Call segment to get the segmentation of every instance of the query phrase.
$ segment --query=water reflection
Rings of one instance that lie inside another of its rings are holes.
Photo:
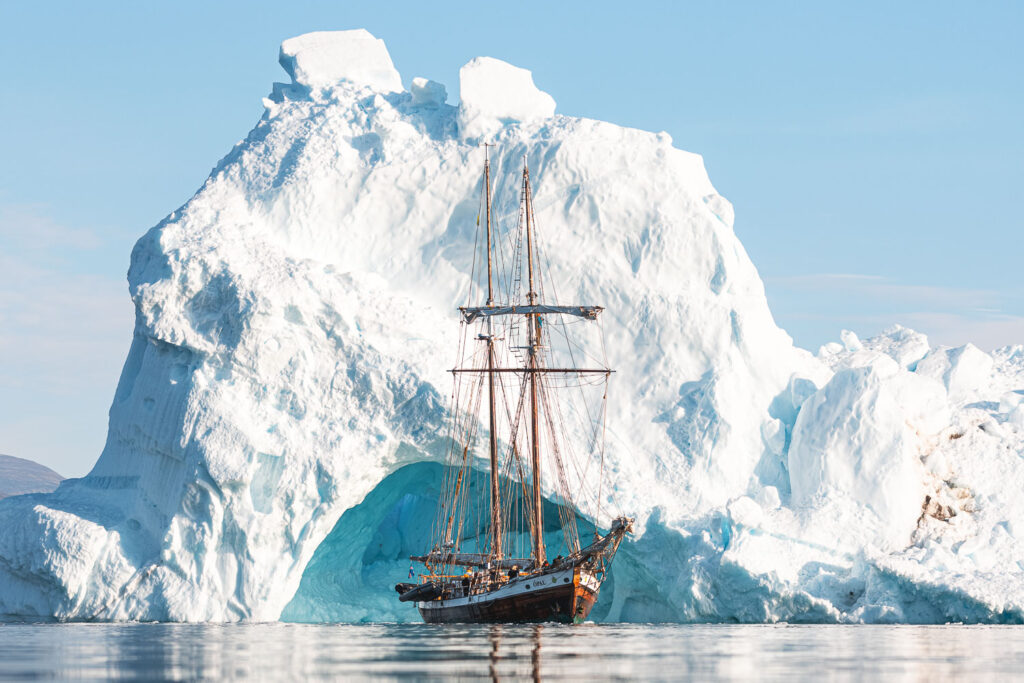
[[[215,625],[136,624],[0,624],[0,678],[95,678],[176,679],[252,677],[270,679],[367,676],[379,678],[533,680],[600,678],[790,679],[794,677],[887,678],[910,680],[1013,676],[1024,667],[1024,626],[777,626],[509,625],[480,626],[406,625],[311,625],[289,624]]]
[[[544,626],[541,624],[534,625],[533,640],[533,647],[531,657],[533,680],[536,682],[541,680],[540,671],[540,660],[541,638]]]
[[[496,682],[502,680],[502,670],[499,665],[502,658],[501,644],[504,629],[527,629],[529,634],[530,654],[530,677],[534,681],[541,681],[541,647],[544,624],[536,624],[525,626],[520,626],[497,624],[488,626],[490,645],[491,645],[489,671],[491,680]],[[509,645],[505,654],[506,663],[514,666],[516,656],[514,640]],[[519,671],[513,671],[511,676],[518,679],[525,678]],[[507,677],[509,672],[505,672]]]
[[[498,668],[498,664],[500,659],[499,652],[503,625],[499,624],[490,627],[490,639],[491,643],[490,662],[490,674],[492,681],[499,681]]]

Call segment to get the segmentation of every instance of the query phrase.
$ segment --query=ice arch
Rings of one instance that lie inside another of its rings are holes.
[[[420,621],[413,606],[398,602],[392,586],[407,576],[410,555],[423,552],[429,537],[446,467],[436,463],[419,462],[401,467],[386,477],[357,505],[345,512],[315,552],[304,572],[297,593],[282,613],[281,620],[303,622]],[[648,595],[633,595],[624,599],[625,589],[616,599],[616,575],[620,576],[619,583],[635,584],[636,550],[624,547],[618,558],[612,572],[593,615],[594,620],[606,619],[614,609],[616,615],[646,620],[658,615],[646,607]],[[545,498],[545,539],[551,555],[566,552],[554,502]],[[485,533],[485,518],[472,508],[467,518],[467,537],[471,543]],[[486,474],[475,470],[469,479],[470,495],[479,490],[478,500],[486,500]],[[592,522],[576,515],[581,537],[587,538],[595,530]],[[528,546],[528,538],[508,538],[509,543]]]

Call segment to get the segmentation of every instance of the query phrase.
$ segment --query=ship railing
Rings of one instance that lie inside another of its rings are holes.
[[[572,568],[580,563],[580,559],[573,556],[567,556],[557,563],[539,567],[531,570],[520,570],[514,578],[506,572],[501,572],[494,574],[479,572],[471,575],[463,574],[419,574],[419,583],[425,583],[435,581],[447,582],[453,596],[460,597],[487,592],[497,586],[525,580],[530,580],[553,571],[560,571]],[[465,586],[462,582],[469,579],[469,585]]]

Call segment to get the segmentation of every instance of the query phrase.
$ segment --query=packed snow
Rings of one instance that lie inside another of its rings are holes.
[[[447,97],[447,91],[443,84],[421,77],[413,78],[410,86],[411,102],[412,106],[436,108],[446,103]]]
[[[313,32],[286,40],[281,45],[279,62],[291,78],[293,84],[312,88],[333,86],[340,81],[348,81],[354,84],[365,85],[384,92],[403,91],[400,75],[393,64],[384,42],[363,29],[346,31],[326,32]]]
[[[406,579],[409,553],[422,551],[440,477],[458,324],[455,306],[464,304],[472,267],[484,140],[493,144],[494,216],[505,240],[516,222],[522,157],[531,165],[540,238],[562,300],[603,305],[607,354],[613,368],[605,494],[597,524],[622,511],[638,518],[636,533],[621,550],[594,617],[626,621],[1024,622],[1024,345],[997,350],[931,347],[924,335],[900,327],[863,341],[850,331],[815,354],[799,349],[773,321],[758,274],[733,232],[733,208],[712,186],[699,156],[674,148],[670,137],[554,113],[555,100],[535,87],[530,72],[482,57],[460,71],[460,104],[448,106],[445,86],[418,76],[406,92],[382,42],[364,31],[307,34],[284,42],[280,59],[292,82],[275,84],[260,122],[219,164],[194,198],[144,235],[133,250],[128,280],[136,311],[134,339],[112,404],[107,444],[91,472],[50,492],[0,500],[0,614],[100,620],[417,620],[415,609],[394,599],[392,583]],[[593,520],[595,503],[580,504],[579,516]]]
[[[505,126],[511,123],[524,123],[548,119],[553,116],[556,104],[552,97],[535,86],[531,72],[490,57],[477,57],[460,69],[460,103],[457,120],[461,137],[471,140],[482,140],[495,135]]]

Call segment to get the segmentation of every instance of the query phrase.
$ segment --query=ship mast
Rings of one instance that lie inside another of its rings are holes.
[[[533,371],[527,373],[530,389],[532,493],[533,526],[532,530],[532,554],[537,567],[545,562],[545,551],[543,539],[543,516],[540,479],[541,475],[539,441],[540,434],[538,408],[539,354],[541,343],[539,317],[536,312],[528,314],[528,348],[527,369]],[[537,304],[537,295],[534,284],[533,244],[532,235],[532,201],[528,168],[524,159],[523,179],[526,222],[526,241],[528,272],[528,305],[532,307]]]
[[[487,287],[485,304],[460,306],[462,322],[452,395],[448,465],[431,533],[434,546],[425,554],[409,558],[428,567],[418,583],[402,582],[395,586],[400,602],[415,602],[426,623],[555,621],[571,623],[586,619],[608,574],[608,566],[635,520],[620,516],[613,520],[609,532],[581,548],[575,509],[588,481],[588,468],[581,469],[574,438],[593,423],[594,435],[586,449],[600,449],[602,477],[604,464],[603,433],[607,391],[602,398],[602,412],[595,421],[584,396],[585,415],[578,410],[567,423],[552,391],[578,384],[569,378],[547,380],[547,375],[604,375],[605,390],[611,369],[599,361],[600,367],[580,367],[563,316],[594,321],[604,309],[597,305],[559,305],[553,282],[545,277],[534,209],[530,173],[524,156],[518,221],[511,245],[511,266],[507,281],[500,272],[496,292],[493,267],[506,257],[493,231],[489,150],[485,144],[484,184]],[[488,404],[490,509],[489,538],[480,537],[481,492],[463,486],[476,467],[467,455],[480,445],[485,376]],[[541,445],[543,429],[550,430],[544,441],[548,482],[558,497],[552,502],[562,528],[567,555],[548,565],[544,540]],[[499,400],[508,432],[506,499],[502,501],[497,432]],[[480,210],[467,298],[474,304],[481,298],[482,263],[479,257]],[[524,521],[530,526],[530,557],[526,557],[517,535]],[[506,387],[500,373],[523,374],[522,381]],[[464,372],[473,376],[468,386],[459,379]],[[529,466],[526,461],[524,438],[529,440]],[[469,534],[463,539],[463,523],[469,521]],[[472,325],[481,318],[487,318],[485,327]],[[452,569],[470,567],[464,576]],[[496,315],[507,320],[495,324]],[[600,514],[601,489],[597,497]]]
[[[470,373],[477,376],[486,375],[489,432],[490,544],[486,554],[487,562],[500,568],[502,561],[513,562],[506,558],[504,515],[510,511],[502,507],[497,431],[499,386],[496,382],[501,373],[524,374],[515,420],[511,424],[511,449],[518,467],[520,460],[516,442],[519,435],[519,416],[525,417],[528,409],[531,490],[524,492],[523,508],[530,526],[531,558],[533,566],[541,567],[546,559],[542,489],[541,436],[545,426],[554,430],[551,411],[546,402],[546,386],[543,377],[549,374],[589,375],[598,374],[608,377],[613,371],[605,367],[577,367],[575,361],[547,368],[543,320],[548,315],[565,315],[595,321],[604,308],[591,305],[561,305],[543,302],[540,291],[543,287],[535,232],[536,226],[529,168],[524,159],[520,213],[520,232],[517,240],[515,262],[515,299],[519,298],[522,248],[526,251],[527,289],[526,300],[496,303],[493,277],[494,265],[494,235],[492,221],[489,153],[485,144],[484,194],[486,216],[484,236],[487,255],[487,296],[485,305],[460,307],[464,323],[472,323],[481,318],[486,318],[486,327],[475,339],[486,344],[479,367],[459,365],[450,371],[455,374]],[[526,357],[517,367],[500,367],[495,346],[497,339],[493,319],[497,316],[524,316],[527,324]],[[481,554],[438,549],[432,556],[446,564],[476,566],[480,564]],[[555,435],[552,430],[550,448],[558,484],[569,501],[568,482]],[[580,551],[574,516],[561,519],[570,547],[575,552]],[[450,548],[449,536],[452,518],[457,514],[459,503],[452,497],[447,521],[444,526],[444,548]],[[461,472],[455,479],[453,496],[457,497],[462,479]],[[481,394],[475,392],[473,402],[474,415],[480,406]],[[521,482],[525,489],[527,473],[520,470]],[[464,456],[461,467],[466,468]]]
[[[492,540],[491,553],[495,560],[501,560],[503,556],[502,529],[496,426],[496,405],[494,379],[495,356],[492,317],[487,317],[487,334],[481,337],[487,342],[487,362],[489,417],[490,501],[491,514]],[[492,265],[491,194],[489,156],[487,150],[489,145],[485,144],[486,241],[487,257],[487,294],[486,307],[492,307],[494,303],[493,292]]]

